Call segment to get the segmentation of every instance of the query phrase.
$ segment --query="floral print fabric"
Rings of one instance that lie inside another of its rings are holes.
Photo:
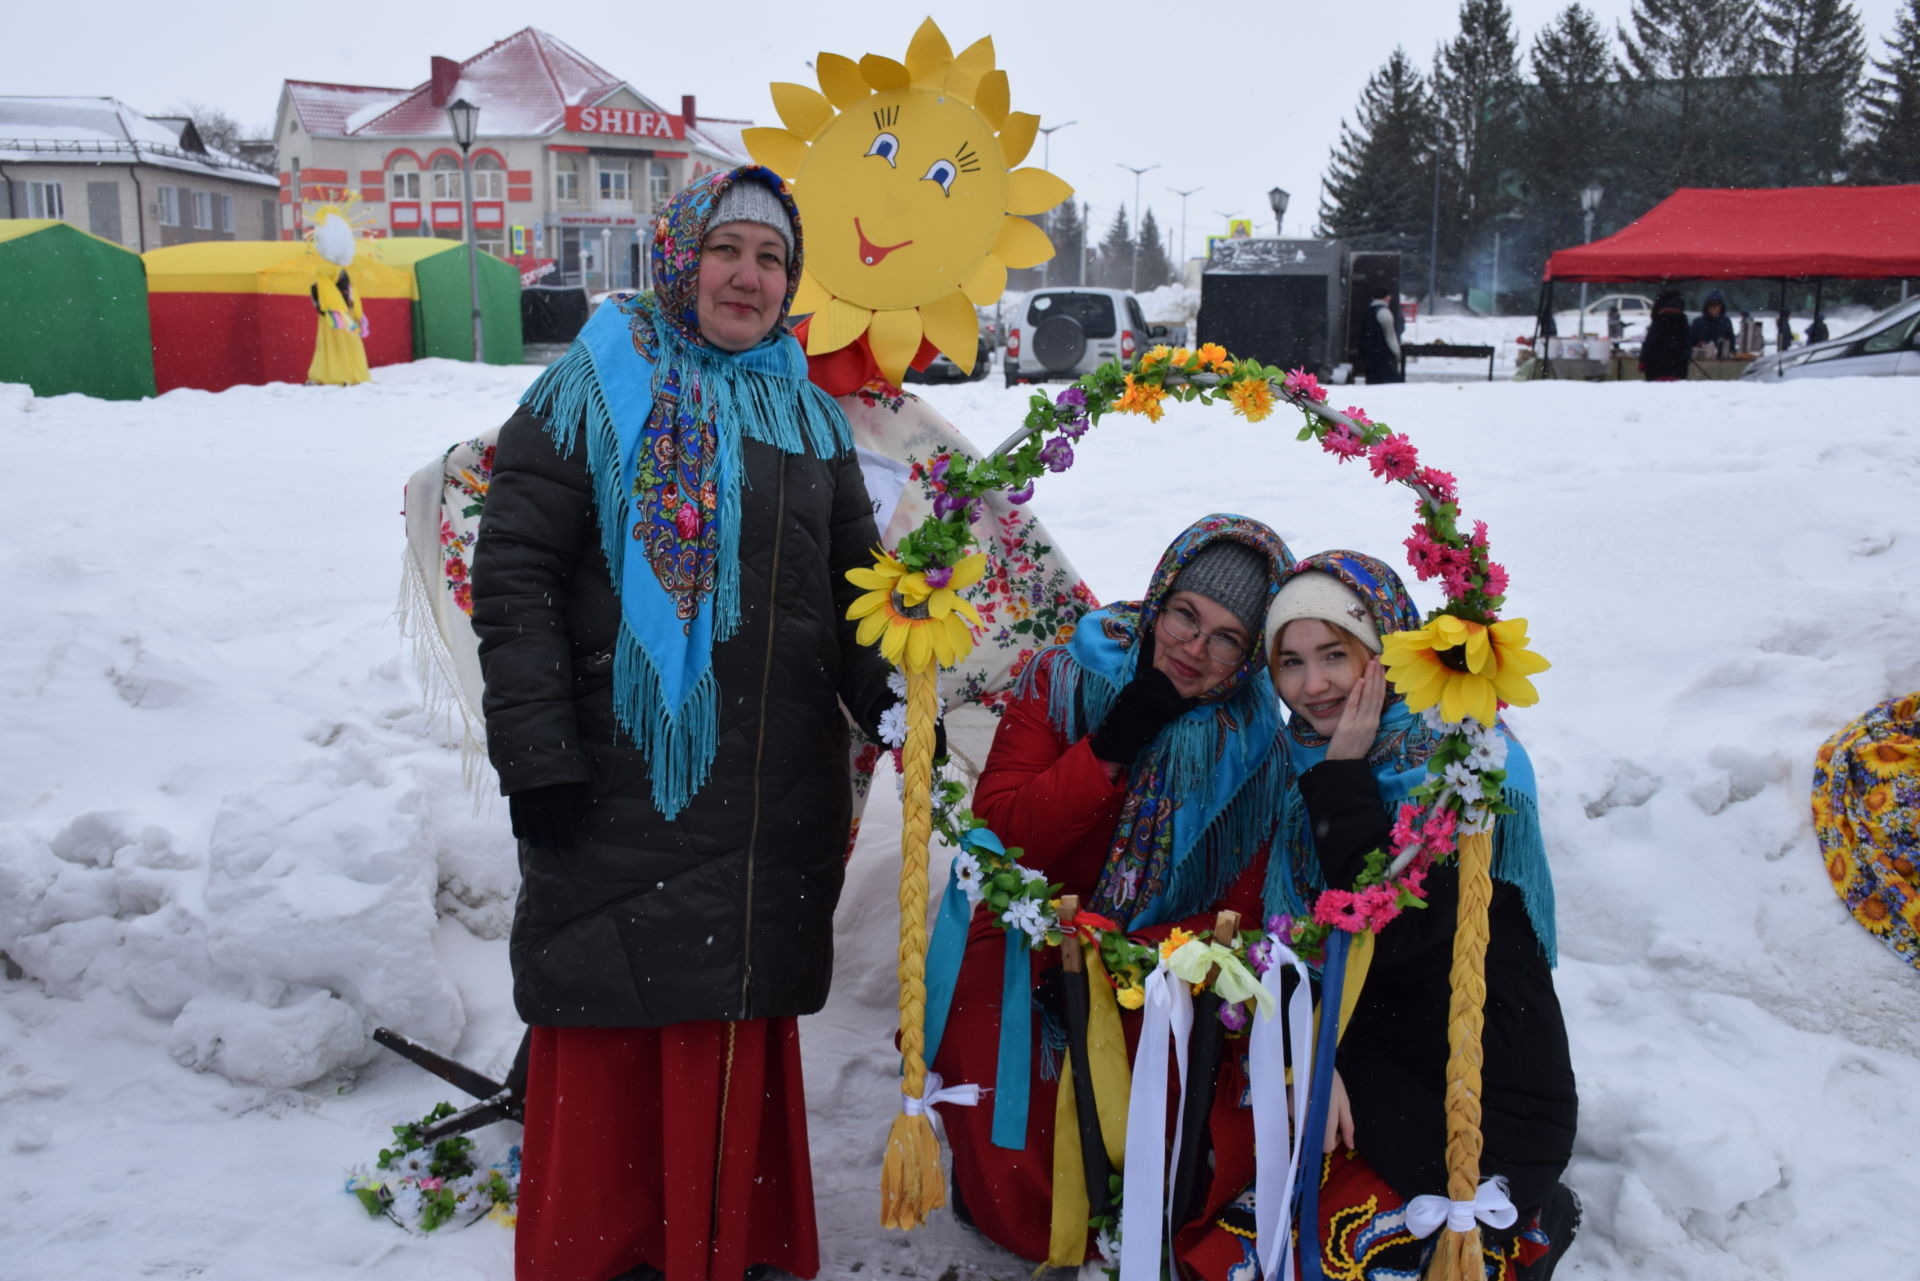
[[[1855,920],[1911,965],[1920,968],[1920,882],[1915,873],[1920,858],[1920,692],[1882,703],[1829,739],[1817,753],[1811,801],[1816,835],[1833,888]]]

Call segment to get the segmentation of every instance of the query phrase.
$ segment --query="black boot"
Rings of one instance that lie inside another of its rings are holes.
[[[1582,1207],[1578,1195],[1566,1183],[1557,1184],[1547,1195],[1538,1214],[1539,1227],[1548,1239],[1548,1251],[1533,1263],[1516,1271],[1517,1281],[1548,1281],[1576,1235],[1582,1219]]]

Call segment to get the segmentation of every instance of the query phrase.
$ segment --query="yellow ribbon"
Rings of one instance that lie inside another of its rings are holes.
[[[1117,1005],[1097,944],[1083,944],[1089,1007],[1087,1061],[1096,1094],[1102,1140],[1114,1172],[1124,1169],[1128,1102],[1131,1090],[1131,1074]],[[1046,1267],[1077,1269],[1086,1257],[1090,1205],[1084,1177],[1081,1142],[1069,1051],[1063,1056],[1055,1107],[1050,1236]]]

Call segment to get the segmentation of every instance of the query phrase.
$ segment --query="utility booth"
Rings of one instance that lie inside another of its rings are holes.
[[[1285,368],[1303,367],[1324,376],[1348,358],[1348,306],[1349,252],[1344,241],[1315,239],[1231,238],[1214,241],[1202,275],[1196,341],[1218,343],[1234,355]]]
[[[1367,319],[1369,300],[1382,285],[1398,297],[1402,256],[1396,251],[1352,251],[1344,241],[1329,239],[1290,239],[1268,238],[1214,239],[1202,276],[1196,342],[1217,342],[1233,353],[1287,369],[1303,367],[1328,380],[1342,367],[1358,367],[1360,324]]]

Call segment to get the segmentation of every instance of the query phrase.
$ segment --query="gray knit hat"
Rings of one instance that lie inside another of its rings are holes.
[[[1247,630],[1250,637],[1260,635],[1268,607],[1272,570],[1267,556],[1249,545],[1230,539],[1221,539],[1201,549],[1176,577],[1171,591],[1189,591],[1205,597],[1230,611]]]
[[[771,188],[757,180],[748,179],[733,182],[719,200],[708,224],[710,228],[737,221],[751,222],[767,226],[782,235],[790,257],[794,250],[794,236],[791,221],[783,204]]]

